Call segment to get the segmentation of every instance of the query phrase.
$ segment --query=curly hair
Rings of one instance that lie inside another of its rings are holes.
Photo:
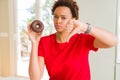
[[[76,19],[80,18],[79,17],[79,8],[76,2],[72,0],[59,0],[55,1],[55,2],[52,8],[52,14],[53,14],[56,8],[62,6],[68,7],[70,10],[72,14],[72,17]]]

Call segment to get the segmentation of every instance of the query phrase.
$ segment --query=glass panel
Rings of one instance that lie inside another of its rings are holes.
[[[22,76],[28,76],[28,72],[29,58],[31,45],[29,39],[26,34],[21,30],[26,29],[27,29],[27,24],[34,19],[35,15],[35,8],[34,10],[35,6],[35,0],[18,0],[17,3],[17,18],[18,26],[17,31],[19,35],[17,37],[19,38],[18,45],[19,45],[18,47],[19,49],[17,57],[18,57],[17,60],[18,58],[17,63],[17,75]]]
[[[43,22],[45,27],[44,30],[43,35],[47,35],[52,33],[56,31],[54,30],[53,26],[53,22],[51,12],[51,7],[53,3],[56,0],[17,0],[17,21],[18,25],[16,26],[18,26],[17,30],[18,36],[17,35],[18,41],[18,51],[17,58],[18,56],[17,60],[18,58],[17,63],[17,75],[20,76],[28,77],[28,73],[29,59],[31,48],[31,44],[27,35],[22,31],[23,29],[27,30],[27,24],[35,19],[39,19]],[[45,77],[44,75],[42,80],[44,80],[48,79],[48,75],[46,73],[47,72],[45,68]]]
[[[44,23],[45,27],[43,34],[43,35],[47,35],[55,32],[55,30],[53,26],[53,23],[51,11],[51,7],[53,3],[55,0],[45,0],[44,3],[45,4],[42,4],[41,8],[42,7],[40,11],[40,20]]]

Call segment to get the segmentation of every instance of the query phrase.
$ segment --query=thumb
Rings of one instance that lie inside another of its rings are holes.
[[[75,35],[77,31],[75,30],[77,29],[73,29],[70,33],[67,39],[67,42],[69,42],[70,38],[74,35]]]

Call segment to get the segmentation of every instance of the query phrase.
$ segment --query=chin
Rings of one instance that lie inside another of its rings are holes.
[[[64,31],[59,30],[55,30],[59,33],[62,33]]]

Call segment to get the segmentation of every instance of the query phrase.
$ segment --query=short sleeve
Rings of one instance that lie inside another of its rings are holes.
[[[97,51],[99,49],[94,47],[94,42],[95,38],[92,36],[88,34],[86,34],[86,40],[88,47],[89,45],[90,50]]]
[[[40,56],[44,57],[43,44],[42,40],[43,41],[42,37],[39,42],[38,49],[38,56]]]

